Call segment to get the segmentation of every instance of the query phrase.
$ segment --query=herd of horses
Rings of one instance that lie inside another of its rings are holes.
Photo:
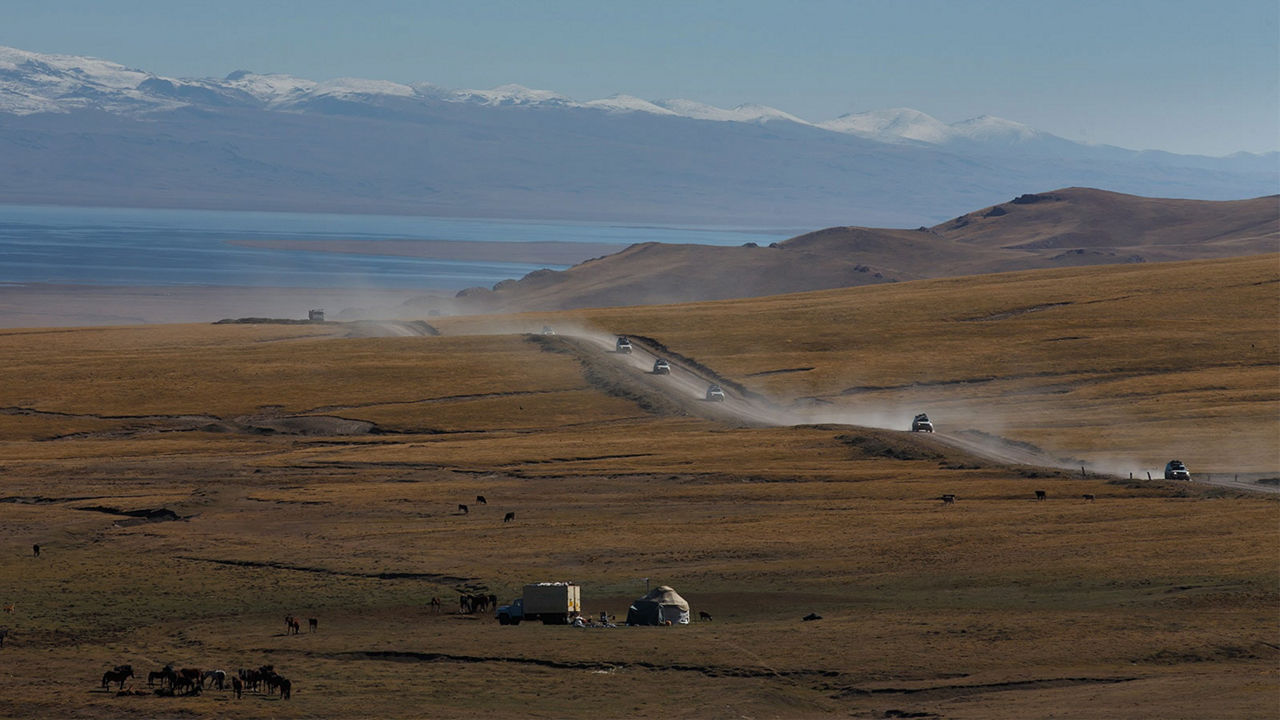
[[[459,598],[459,611],[464,614],[481,613],[497,608],[497,599],[496,595],[472,594],[461,594]],[[438,600],[433,597],[432,609],[438,608]]]
[[[951,505],[955,503],[956,499],[956,494],[944,494],[939,498],[943,505]],[[1047,492],[1043,490],[1035,490],[1034,492],[1036,501],[1043,501],[1047,500]],[[1083,500],[1091,502],[1096,498],[1095,494],[1087,493],[1081,496]]]
[[[287,614],[284,619],[286,627],[286,634],[299,634],[301,631],[301,619]],[[309,632],[316,632],[318,629],[318,619],[313,617],[308,619],[308,626]]]
[[[172,696],[184,696],[197,695],[206,689],[225,690],[229,686],[238,700],[246,692],[265,692],[269,695],[279,694],[282,700],[291,699],[292,682],[274,671],[274,665],[265,665],[255,669],[239,669],[236,675],[230,675],[224,670],[203,670],[196,668],[175,668],[171,663],[160,670],[149,672],[147,678],[148,687],[158,687],[154,692],[159,695]],[[136,676],[130,664],[116,666],[103,674],[101,687],[109,690],[111,683],[116,683],[118,690],[123,691],[125,681]]]
[[[467,515],[470,513],[470,508],[468,504],[459,503],[457,506],[458,514]],[[516,516],[514,512],[507,512],[503,517],[503,523],[513,522]],[[475,502],[478,504],[483,504],[487,505],[487,499],[482,495],[477,495]]]

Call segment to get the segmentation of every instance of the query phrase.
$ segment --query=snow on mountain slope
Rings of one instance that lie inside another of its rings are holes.
[[[629,95],[619,94],[610,97],[581,103],[581,107],[600,109],[612,112],[644,112],[657,115],[677,115],[677,113],[651,102]]]
[[[686,99],[662,99],[654,101],[654,104],[682,117],[693,119],[732,122],[759,122],[773,120],[784,120],[806,125],[812,124],[798,117],[772,107],[754,104],[743,104],[730,109],[726,109]]]
[[[227,86],[243,91],[269,106],[275,106],[296,98],[309,92],[317,86],[316,82],[282,74],[259,74],[244,70],[239,70],[228,75],[223,82]]]
[[[488,90],[459,90],[452,93],[454,101],[470,101],[492,106],[527,106],[531,105],[572,106],[577,105],[571,99],[551,91],[531,89],[517,84],[507,84]]]
[[[210,101],[216,104],[250,103],[270,109],[301,109],[311,101],[330,99],[359,102],[383,96],[428,102],[468,103],[494,107],[542,107],[595,109],[613,113],[641,112],[659,116],[678,116],[691,119],[758,124],[779,121],[807,125],[884,142],[920,141],[939,145],[956,139],[1005,143],[1035,137],[1040,134],[1025,125],[986,116],[948,126],[921,112],[905,108],[853,114],[815,124],[779,109],[756,104],[745,104],[726,109],[686,99],[646,100],[623,94],[582,102],[554,92],[510,84],[487,90],[449,89],[426,83],[404,84],[373,79],[341,78],[319,82],[282,74],[261,74],[240,69],[223,79],[182,79],[168,78],[100,59],[76,56],[43,54],[0,46],[0,112],[21,115],[45,112],[69,112],[80,109],[97,109],[125,115],[163,111]]]
[[[22,115],[43,112],[68,112],[74,109],[99,108],[121,113],[142,106],[172,108],[182,104],[166,98],[156,98],[137,88],[154,75],[112,62],[79,56],[41,54],[0,46],[0,112]]]
[[[1048,135],[1027,125],[991,116],[985,115],[952,124],[950,127],[955,136],[975,141],[990,142],[1021,142],[1040,138]]]
[[[838,132],[856,135],[885,142],[898,142],[904,139],[939,144],[951,139],[953,131],[948,125],[922,112],[908,108],[894,108],[885,110],[848,114],[830,121],[818,123],[818,127]]]

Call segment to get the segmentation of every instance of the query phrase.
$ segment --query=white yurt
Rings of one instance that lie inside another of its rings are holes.
[[[690,611],[688,602],[669,586],[664,585],[653,589],[643,597],[633,602],[629,609],[626,622],[627,625],[663,625],[669,622],[673,624],[688,624],[690,620]]]

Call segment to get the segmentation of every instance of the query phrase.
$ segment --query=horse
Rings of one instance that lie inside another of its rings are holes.
[[[294,616],[290,615],[285,615],[284,620],[286,627],[286,634],[291,630],[295,620]]]
[[[487,504],[487,501],[484,495],[477,495],[475,501],[476,503],[481,504]]]
[[[261,684],[263,675],[261,669],[240,669],[238,672],[239,679],[243,681],[244,686],[248,689],[257,691]]]
[[[437,614],[441,611],[442,603],[438,597],[432,597],[429,604],[433,613],[437,613]]]
[[[8,603],[3,606],[3,611],[9,614],[15,614],[15,603]]]
[[[3,647],[4,641],[9,631],[8,628],[0,628],[0,647]]]
[[[178,695],[180,691],[185,691],[185,694],[192,695],[200,693],[201,685],[198,676],[194,678],[180,673],[174,680],[171,690],[174,695]]]
[[[201,681],[202,687],[209,683],[216,684],[217,690],[223,690],[226,678],[226,672],[222,670],[207,670],[202,673]]]
[[[318,628],[318,619],[313,617],[308,619],[309,632],[317,632]]]
[[[497,607],[497,597],[494,593],[487,596],[489,607],[496,609]]]
[[[110,682],[117,682],[120,690],[123,690],[123,684],[126,679],[134,677],[134,673],[131,665],[118,665],[113,669],[105,672],[102,678],[101,688],[109,688]]]
[[[465,504],[458,504],[458,511],[463,514],[469,514],[469,507]]]
[[[460,613],[469,614],[473,611],[471,600],[471,596],[462,593],[459,598]]]
[[[956,497],[954,494],[944,494],[940,498],[944,505],[949,505],[954,504]]]
[[[712,615],[704,611],[700,611],[699,616],[701,620],[709,621],[713,621]]]
[[[40,557],[40,544],[33,544],[32,548],[34,557]]]
[[[516,517],[515,512],[509,512],[504,515],[503,522],[505,523],[509,522],[514,521],[515,517]]]
[[[238,676],[232,676],[231,680],[232,684],[232,688],[236,699],[240,699],[242,696],[244,688],[244,681]]]
[[[291,697],[291,681],[283,677],[277,676],[277,680],[281,695],[281,700],[289,700]]]
[[[289,634],[300,634],[300,622],[295,618],[291,617],[289,621]]]
[[[1085,494],[1082,496],[1085,501],[1089,501],[1091,502],[1095,500],[1095,495],[1093,494]]]
[[[1046,500],[1047,496],[1046,491],[1042,490],[1035,490],[1036,501],[1042,501]]]
[[[171,665],[166,665],[162,670],[149,672],[147,682],[148,686],[153,686],[155,680],[160,679],[162,686],[167,685],[172,687],[176,674]]]

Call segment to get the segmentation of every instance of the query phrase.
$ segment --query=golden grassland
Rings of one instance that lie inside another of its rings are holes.
[[[937,424],[980,428],[1136,472],[1179,456],[1193,468],[1211,472],[1274,472],[1280,464],[1277,410],[1280,405],[1278,307],[1280,254],[1224,260],[1013,273],[687,305],[595,310],[567,316],[530,315],[530,322],[582,321],[621,333],[657,338],[673,351],[776,398],[812,398],[838,408],[895,407],[907,416],[926,407]],[[449,332],[484,327],[484,318],[455,318],[441,323]]]
[[[0,657],[0,717],[51,717],[869,717],[1273,717],[1279,702],[1280,506],[1269,496],[1180,483],[1118,481],[1046,469],[998,466],[922,436],[844,426],[749,427],[647,411],[583,368],[579,357],[517,334],[475,335],[492,319],[442,320],[443,337],[350,339],[314,326],[179,326],[0,332],[0,478],[0,602],[15,604]],[[1216,438],[1204,463],[1230,465],[1231,434],[1247,432],[1250,468],[1275,471],[1277,424],[1276,257],[1223,262],[1032,273],[691,306],[590,311],[501,321],[579,323],[650,337],[756,391],[849,403],[930,401],[929,409],[980,406],[1011,416],[1004,434],[1054,447],[1124,453],[1165,436]],[[715,620],[678,628],[499,627],[490,617],[457,613],[457,590],[482,590],[510,600],[525,582],[568,578],[582,583],[587,612],[623,615],[647,579],[672,585]],[[295,683],[292,700],[210,691],[196,697],[118,696],[97,687],[103,670],[129,662],[142,677],[165,664],[230,670],[270,663]],[[299,415],[371,420],[381,432],[334,436],[319,422],[300,434],[255,432],[253,422]],[[318,634],[284,635],[283,615],[318,618]],[[182,521],[148,522],[108,510],[172,509]],[[446,613],[431,613],[429,597],[444,598]]]

